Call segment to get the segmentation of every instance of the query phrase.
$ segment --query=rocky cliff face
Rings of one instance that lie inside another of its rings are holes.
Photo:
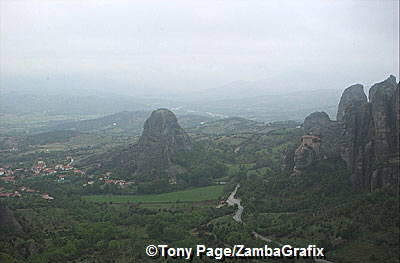
[[[399,87],[394,76],[390,76],[388,79],[372,86],[369,92],[369,102],[351,101],[346,109],[341,123],[343,131],[342,138],[341,156],[346,163],[348,167],[352,172],[352,182],[355,188],[359,189],[363,189],[367,188],[371,190],[389,185],[398,184],[399,176],[399,136],[398,91]]]
[[[144,129],[139,141],[137,148],[138,155],[136,160],[137,166],[136,174],[150,174],[156,171],[162,170],[172,174],[177,171],[172,172],[173,168],[173,164],[171,158],[173,155],[181,151],[189,150],[191,147],[191,140],[184,130],[178,124],[176,116],[170,111],[166,109],[159,109],[152,112],[151,116],[146,121],[144,125]]]
[[[337,122],[342,122],[345,111],[349,106],[355,103],[359,103],[362,104],[367,103],[367,97],[364,92],[364,86],[360,84],[356,84],[351,86],[346,89],[345,90],[342,95],[338,106],[338,111],[336,117]]]
[[[352,171],[352,175],[351,179],[353,184],[356,188],[368,188],[370,184],[368,176],[363,176],[364,173],[372,169],[373,159],[374,154],[373,149],[373,141],[370,140],[373,136],[373,124],[371,118],[371,108],[369,103],[363,103],[355,102],[347,107],[342,123],[342,136],[340,153],[342,158],[346,163],[348,168]]]
[[[304,145],[304,135],[301,144],[295,153],[294,161],[295,165],[294,172],[298,173],[298,171],[307,167],[315,161],[322,158],[340,157],[346,162],[347,166],[352,173],[351,179],[354,189],[367,189],[372,190],[386,186],[399,184],[399,145],[400,137],[399,132],[400,120],[399,97],[399,87],[393,75],[384,81],[376,84],[371,87],[368,100],[363,90],[363,86],[359,84],[351,86],[344,91],[339,104],[337,116],[337,121],[331,121],[327,114],[319,112],[313,113],[306,118],[303,124],[305,135],[312,135],[320,138],[319,155],[315,149],[315,145]]]
[[[132,144],[122,147],[118,147],[107,152],[92,156],[82,161],[80,165],[91,166],[93,170],[104,173],[111,172],[117,174],[121,177],[129,180],[133,179],[139,182],[150,181],[156,179],[175,179],[175,175],[184,171],[183,168],[175,164],[173,160],[176,154],[191,149],[192,145],[190,138],[184,130],[180,126],[174,113],[166,109],[159,109],[152,112],[145,122],[142,134],[137,144]]]

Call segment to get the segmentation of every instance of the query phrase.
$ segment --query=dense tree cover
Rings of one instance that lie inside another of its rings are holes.
[[[66,196],[57,198],[51,202],[40,199],[28,198],[12,199],[8,203],[11,209],[15,211],[19,220],[23,226],[23,233],[8,234],[2,233],[0,245],[1,256],[11,262],[13,258],[18,262],[68,262],[72,261],[79,262],[83,261],[118,262],[134,262],[150,260],[145,254],[145,247],[149,244],[168,244],[172,246],[193,246],[197,244],[204,243],[205,239],[198,235],[198,228],[206,227],[211,220],[232,213],[230,208],[223,209],[207,208],[184,208],[176,210],[151,210],[138,208],[134,205],[120,205],[100,204],[83,201],[78,197]],[[236,231],[232,225],[232,231]]]
[[[383,189],[372,193],[368,192],[355,192],[351,190],[349,178],[350,174],[341,160],[324,160],[318,162],[297,176],[292,176],[288,174],[266,174],[261,176],[254,175],[242,178],[239,194],[243,199],[246,209],[244,216],[246,222],[259,232],[281,242],[299,245],[317,244],[329,251],[329,257],[338,262],[397,262],[399,253],[399,196],[398,191],[395,187]]]

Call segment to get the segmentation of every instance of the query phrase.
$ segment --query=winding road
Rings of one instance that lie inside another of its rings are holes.
[[[233,192],[231,193],[226,201],[229,206],[233,206],[237,204],[238,208],[233,218],[237,223],[243,223],[241,218],[244,208],[241,204],[241,199],[237,198],[235,198],[235,196],[239,187],[240,187],[240,184],[238,184],[235,188]]]
[[[235,188],[231,193],[227,199],[226,202],[229,206],[232,206],[237,205],[238,208],[233,218],[236,222],[241,224],[243,223],[242,218],[242,216],[244,208],[241,204],[241,199],[235,197],[237,193],[237,191],[241,184],[237,184]],[[278,244],[279,246],[283,246],[284,245],[280,243],[262,235],[254,231],[252,231],[253,236],[257,239],[260,239],[264,241],[269,243],[274,242]],[[335,262],[325,260],[323,259],[314,259],[314,262],[327,263],[333,263]]]

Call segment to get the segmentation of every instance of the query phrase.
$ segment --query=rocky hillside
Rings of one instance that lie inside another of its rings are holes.
[[[360,84],[356,84],[351,86],[346,89],[345,90],[342,95],[338,106],[338,111],[336,116],[336,120],[339,122],[343,122],[343,117],[347,108],[353,104],[358,103],[362,104],[367,103],[368,99],[364,92],[364,86]]]
[[[367,189],[372,190],[389,185],[396,185],[399,181],[399,105],[399,87],[393,75],[384,81],[373,85],[369,91],[369,98],[365,95],[363,85],[357,84],[349,87],[344,91],[339,104],[337,115],[337,121],[332,121],[325,112],[314,112],[306,118],[303,125],[305,135],[300,145],[295,152],[293,170],[298,175],[301,170],[309,166],[316,160],[339,157],[346,162],[348,168],[352,173],[351,179],[354,189]]]

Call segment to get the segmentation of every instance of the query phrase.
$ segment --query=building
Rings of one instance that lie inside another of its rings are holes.
[[[50,194],[44,193],[40,195],[42,196],[41,197],[44,199],[49,200],[53,200],[54,198],[49,195]]]
[[[320,153],[320,145],[321,141],[320,137],[311,135],[306,135],[302,136],[302,146],[305,147],[310,147],[314,149],[315,153],[316,153],[318,157]]]

